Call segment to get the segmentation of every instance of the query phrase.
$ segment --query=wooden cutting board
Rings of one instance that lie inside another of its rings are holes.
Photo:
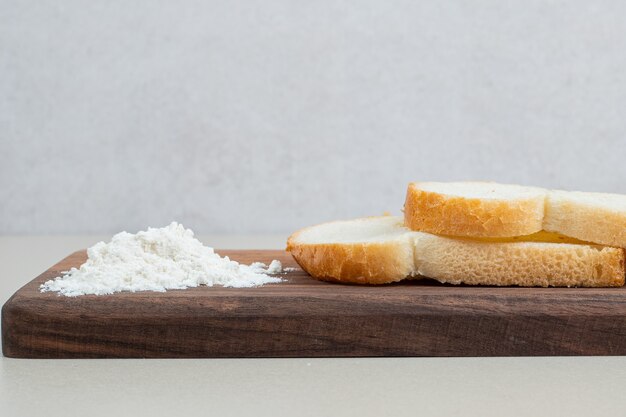
[[[69,298],[37,290],[40,284],[85,261],[87,255],[82,251],[70,255],[16,292],[2,308],[2,342],[4,356],[19,358],[166,358],[406,356],[626,355],[626,289],[509,288],[456,286],[443,285],[424,280],[381,286],[340,285],[316,281],[300,270],[286,274],[284,283],[244,289],[205,287],[161,293],[147,292]],[[297,266],[288,253],[281,251],[218,251],[242,263],[280,259],[285,267]]]

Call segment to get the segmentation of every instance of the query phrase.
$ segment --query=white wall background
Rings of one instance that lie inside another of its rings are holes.
[[[391,211],[399,214],[408,180],[488,179],[553,187],[626,193],[626,3],[622,1],[336,1],[275,0],[271,1],[0,1],[0,234],[105,233],[163,225],[175,219],[201,233],[282,233],[315,222]]]

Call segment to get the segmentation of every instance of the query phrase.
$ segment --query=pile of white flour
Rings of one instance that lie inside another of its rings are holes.
[[[169,289],[182,289],[190,287],[221,285],[227,287],[251,287],[280,282],[280,278],[267,275],[280,273],[282,269],[280,262],[275,260],[268,266],[258,262],[249,266],[243,265],[215,253],[213,248],[205,246],[195,238],[193,232],[174,222],[168,226],[161,228],[149,228],[136,234],[124,232],[115,235],[109,243],[100,242],[88,249],[88,259],[79,269],[73,268],[62,276],[46,282],[41,286],[41,291],[55,291],[66,296],[74,296],[90,294],[101,295],[124,291],[156,291],[163,292]]]

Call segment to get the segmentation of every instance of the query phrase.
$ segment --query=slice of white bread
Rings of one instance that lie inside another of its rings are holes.
[[[586,242],[626,248],[626,195],[562,191],[551,191],[540,188],[484,182],[455,182],[449,183],[427,182],[409,183],[404,209],[405,225],[413,230],[443,235],[478,238],[493,238],[523,236],[543,230],[554,232]]]
[[[562,191],[550,191],[546,200],[543,229],[556,232],[590,242],[612,246],[626,247],[626,195],[598,193]]]
[[[413,243],[411,234],[403,227],[401,218],[388,216],[363,218],[349,221],[335,221],[301,229],[290,236],[287,242],[287,249],[304,270],[316,278],[324,280],[369,284],[381,284],[399,281],[414,273]]]
[[[540,188],[484,182],[415,182],[409,184],[404,207],[405,225],[413,230],[443,235],[477,237],[508,237],[528,235],[542,230],[546,190]]]
[[[399,281],[405,278],[425,276],[439,281],[457,284],[462,283],[474,285],[563,286],[603,287],[620,286],[624,284],[624,249],[573,243],[555,243],[569,240],[557,235],[545,233],[528,238],[535,241],[503,240],[494,241],[444,237],[418,232],[413,232],[406,228],[401,217],[386,216],[327,223],[303,229],[288,237],[287,248],[301,267],[316,279],[364,284],[381,284]]]

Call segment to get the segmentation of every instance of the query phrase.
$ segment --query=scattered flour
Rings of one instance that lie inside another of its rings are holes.
[[[252,287],[270,283],[276,283],[283,280],[267,275],[282,273],[282,265],[276,259],[266,268],[265,264],[257,263],[247,266],[218,255],[211,247],[205,246],[195,238],[192,231],[173,221],[169,226],[161,228],[149,228],[136,234],[122,232],[115,235],[109,243],[100,242],[88,249],[88,259],[79,269],[73,268],[62,276],[48,281],[41,285],[41,291],[55,291],[66,296],[74,296],[90,294],[101,295],[124,291],[156,291],[163,292],[169,289],[182,289],[190,287],[219,285],[227,287]]]
[[[281,262],[277,260],[273,260],[268,267],[265,263],[259,262],[255,262],[249,266],[250,268],[260,273],[273,274],[279,274],[283,272],[283,270]]]
[[[278,260],[272,260],[272,261],[267,269],[267,273],[270,274],[278,274],[282,272],[283,270],[281,262]]]

